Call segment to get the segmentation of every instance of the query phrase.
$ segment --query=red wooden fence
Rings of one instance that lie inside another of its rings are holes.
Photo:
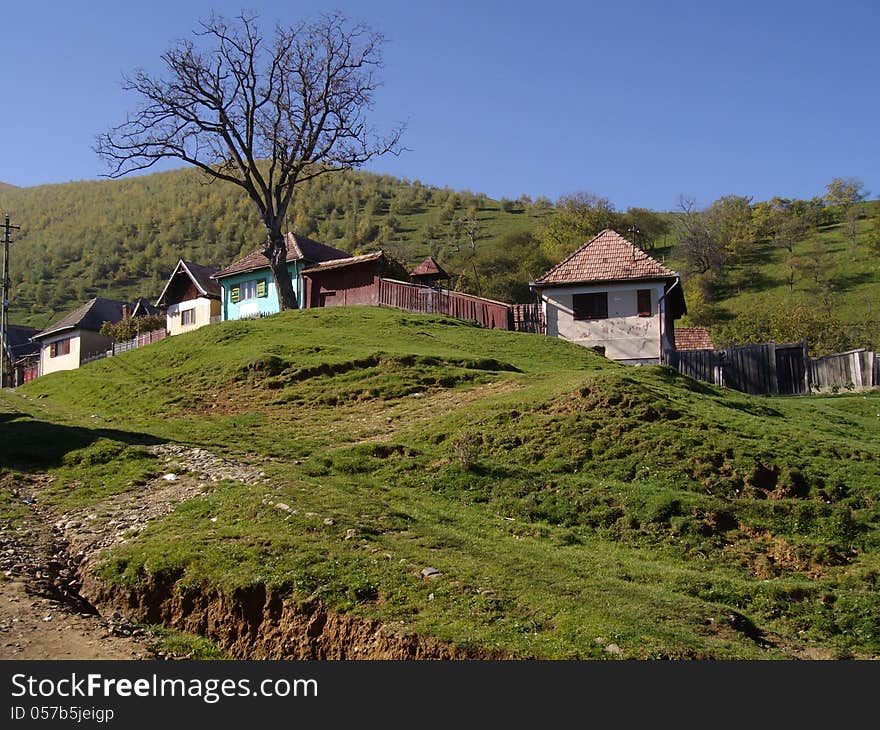
[[[411,284],[387,279],[379,279],[379,304],[412,312],[441,314],[463,320],[474,321],[486,328],[513,330],[511,306],[507,304],[463,293]]]

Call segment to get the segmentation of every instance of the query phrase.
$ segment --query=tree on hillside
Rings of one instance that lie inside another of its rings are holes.
[[[620,217],[610,200],[588,192],[578,192],[560,197],[556,204],[556,214],[546,221],[542,235],[545,251],[552,260],[569,253],[576,247],[606,228],[620,228]]]
[[[843,230],[844,234],[850,241],[849,250],[851,254],[855,254],[858,234],[858,224],[860,217],[860,213],[857,206],[852,206],[846,211],[843,222]]]
[[[852,206],[866,199],[869,193],[865,188],[862,180],[855,177],[835,178],[826,186],[826,192],[822,199],[829,205],[840,206],[843,214],[840,219],[844,218]]]
[[[287,249],[282,227],[297,186],[323,174],[358,167],[378,155],[398,152],[402,127],[395,128],[386,136],[380,136],[367,124],[367,114],[380,83],[377,74],[382,62],[383,36],[362,23],[353,23],[339,13],[322,14],[316,22],[276,27],[272,35],[263,35],[254,16],[244,14],[231,23],[218,16],[202,23],[194,33],[195,40],[181,40],[162,56],[164,75],[153,75],[141,69],[125,81],[124,88],[141,96],[143,104],[125,122],[98,137],[96,151],[107,161],[110,178],[149,168],[162,159],[178,159],[196,167],[211,177],[241,186],[258,209],[267,236],[262,251],[269,259],[283,310],[298,307],[286,263]]]
[[[747,245],[753,240],[751,198],[746,196],[727,195],[715,200],[705,212],[707,222],[715,237],[724,249],[726,257],[735,260],[741,258]]]
[[[664,237],[669,231],[669,224],[664,217],[649,209],[634,207],[630,207],[622,217],[620,224],[623,230],[619,231],[623,236],[631,237],[632,242],[645,250],[653,250],[660,239]]]
[[[871,224],[870,236],[869,241],[871,248],[880,254],[880,199],[874,207],[874,213]]]
[[[700,275],[702,280],[709,282],[722,273],[725,253],[724,247],[705,212],[699,210],[694,200],[681,195],[678,204],[682,214],[676,220],[676,232],[679,243],[678,250],[685,261],[686,269],[689,274]]]

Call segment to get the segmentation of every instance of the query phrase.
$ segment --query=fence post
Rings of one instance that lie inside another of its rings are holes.
[[[769,378],[770,392],[773,394],[778,395],[779,391],[778,382],[776,360],[776,348],[775,343],[771,341],[768,345],[769,373]]]
[[[805,391],[807,395],[812,394],[812,382],[811,363],[808,352],[808,342],[806,337],[801,340],[802,347],[805,376]]]

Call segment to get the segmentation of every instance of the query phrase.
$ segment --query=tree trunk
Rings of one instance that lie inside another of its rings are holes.
[[[299,305],[295,294],[291,277],[287,264],[287,256],[288,252],[284,235],[280,233],[269,233],[267,237],[267,247],[264,253],[269,260],[272,273],[279,299],[279,304],[282,311],[290,309],[298,309]]]

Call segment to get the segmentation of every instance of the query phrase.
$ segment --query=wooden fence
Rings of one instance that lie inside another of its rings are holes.
[[[536,334],[546,334],[546,322],[543,315],[543,310],[540,304],[536,303],[529,304],[516,304],[510,305],[512,313],[513,329],[519,332],[524,332]]]
[[[814,359],[808,358],[806,341],[786,344],[768,343],[715,350],[710,349],[672,352],[667,358],[668,364],[685,374],[699,380],[753,394],[770,394],[791,395],[847,388],[880,387],[880,354],[863,349],[855,350]]]
[[[818,391],[824,391],[844,388],[848,389],[880,386],[880,354],[862,348],[810,360],[810,376],[812,389]]]
[[[113,356],[130,350],[137,349],[161,340],[168,336],[168,331],[163,328],[155,331],[140,334],[130,340],[114,343],[112,350]]]
[[[732,347],[720,350],[689,350],[671,352],[667,358],[668,364],[685,374],[703,381],[753,394],[801,394],[809,392],[807,342],[803,341],[798,343],[777,344],[773,343]]]
[[[513,328],[511,308],[508,304],[467,294],[386,279],[379,279],[379,304],[412,312],[441,314],[463,320],[474,321],[486,328],[509,330]]]

